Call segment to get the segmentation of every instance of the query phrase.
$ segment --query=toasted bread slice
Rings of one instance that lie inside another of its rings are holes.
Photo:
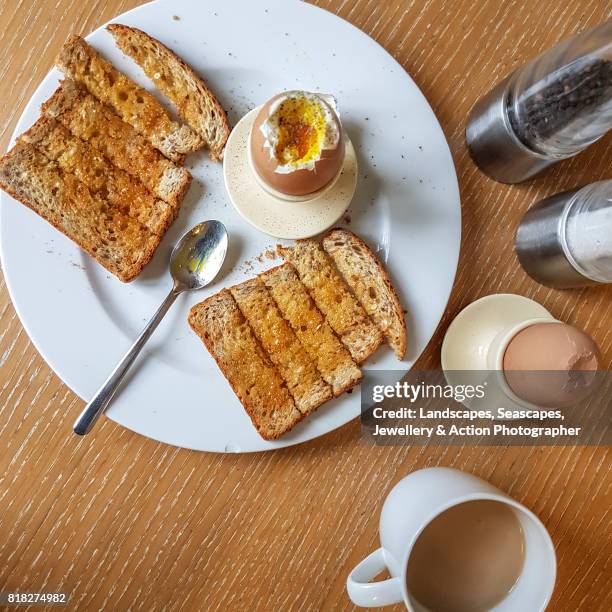
[[[166,158],[128,124],[121,120],[109,107],[104,105],[71,80],[67,79],[63,81],[58,89],[42,106],[42,111],[46,116],[54,118],[71,132],[104,154],[114,165],[140,180],[154,195],[168,203],[177,210],[191,182],[191,176],[187,170],[174,164]]]
[[[167,203],[154,197],[140,181],[114,166],[100,153],[85,142],[74,136],[65,128],[53,119],[43,116],[25,133],[20,136],[21,141],[30,143],[45,154],[48,159],[56,161],[62,171],[73,174],[86,185],[91,193],[100,194],[125,214],[137,220],[153,233],[163,235],[174,219],[174,209]]]
[[[369,318],[364,310],[335,269],[332,262],[317,242],[310,240],[300,240],[292,247],[278,247],[279,253],[295,267],[302,282],[308,290],[317,306],[325,316],[331,327],[349,350],[354,360],[359,364],[366,360],[382,343],[383,335]]]
[[[269,359],[256,339],[249,325],[228,290],[224,289],[191,309],[188,319],[191,327],[201,339],[215,360],[247,412],[257,430],[264,439],[275,439],[293,427],[303,416],[297,408],[279,372]]]
[[[49,160],[46,156],[30,143],[18,142],[12,150],[0,159],[0,186],[12,196],[41,216],[75,242],[109,271],[126,283],[136,277],[151,258],[161,239],[159,235],[151,233],[136,220],[126,215],[98,194],[93,194],[73,175],[62,171],[57,162]]]
[[[118,115],[168,158],[178,163],[182,161],[184,155],[203,147],[203,142],[199,135],[186,125],[181,125],[172,120],[167,111],[153,95],[135,83],[118,70],[83,39],[77,36],[70,36],[57,58],[56,65],[70,78],[80,83],[97,99],[113,108]]]
[[[362,374],[345,347],[337,338],[321,313],[313,302],[294,269],[290,264],[284,264],[262,273],[259,277],[268,289],[283,316],[289,323],[303,346],[314,362],[323,379],[332,387],[334,397],[350,389],[360,381]]]
[[[298,409],[305,415],[310,413],[326,401],[332,398],[332,391],[329,385],[322,379],[313,362],[288,323],[282,316],[270,294],[260,279],[254,278],[230,288],[231,293],[241,311],[249,323],[257,338],[285,381]]]
[[[113,35],[119,48],[139,65],[156,86],[176,107],[181,118],[200,135],[208,147],[212,159],[221,161],[230,130],[226,114],[218,101],[201,77],[175,53],[156,39],[141,30],[120,24],[109,24],[106,29]]]
[[[396,292],[382,264],[371,249],[356,235],[346,229],[334,229],[323,238],[323,247],[332,258],[336,266],[368,314],[383,333],[388,343],[394,351],[398,359],[402,360],[406,352],[407,336],[405,318]]]

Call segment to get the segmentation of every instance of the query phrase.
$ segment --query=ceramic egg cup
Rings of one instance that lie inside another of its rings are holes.
[[[305,196],[289,196],[277,193],[262,184],[252,166],[250,155],[250,134],[252,126],[261,107],[247,113],[234,128],[228,140],[224,155],[224,180],[231,202],[242,217],[255,228],[276,238],[287,239],[299,239],[312,237],[332,227],[342,216],[349,206],[355,192],[358,174],[357,160],[354,148],[349,138],[345,134],[345,155],[341,170],[331,182],[316,193]]]
[[[512,339],[522,330],[536,323],[560,323],[541,304],[522,296],[511,294],[493,294],[475,301],[460,312],[448,328],[441,348],[441,364],[448,384],[464,384],[454,372],[459,371],[473,370],[482,372],[481,380],[472,380],[473,384],[486,384],[487,388],[484,398],[467,400],[463,403],[469,408],[475,409],[504,407],[512,410],[540,408],[520,398],[510,389],[503,372],[503,361],[506,350]]]

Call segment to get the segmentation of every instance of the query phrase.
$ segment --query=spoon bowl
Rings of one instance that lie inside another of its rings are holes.
[[[184,234],[171,253],[170,262],[170,270],[175,283],[175,289],[179,291],[200,289],[212,282],[218,273],[226,256],[228,245],[228,236],[224,224],[219,221],[211,220],[199,224]]]

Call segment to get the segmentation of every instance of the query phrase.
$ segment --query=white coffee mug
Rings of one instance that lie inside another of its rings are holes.
[[[546,529],[538,518],[528,509],[487,482],[470,474],[450,468],[436,467],[415,471],[399,482],[390,492],[383,506],[380,519],[380,535],[381,547],[363,560],[352,570],[347,580],[347,588],[350,599],[358,606],[376,607],[403,602],[410,612],[429,612],[407,591],[406,574],[410,554],[421,532],[435,517],[452,507],[465,502],[479,500],[491,500],[507,504],[515,511],[523,530],[525,541],[525,556],[522,572],[515,586],[503,600],[492,609],[496,612],[539,612],[545,610],[553,591],[556,577],[556,558],[553,544]],[[392,578],[377,582],[369,582],[386,568]]]

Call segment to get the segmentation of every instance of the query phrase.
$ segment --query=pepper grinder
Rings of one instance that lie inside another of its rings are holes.
[[[517,183],[528,179],[550,165],[578,153],[603,136],[612,126],[612,19],[560,43],[511,74],[475,104],[470,114],[466,130],[466,141],[473,160],[483,172],[495,180],[505,183]]]

